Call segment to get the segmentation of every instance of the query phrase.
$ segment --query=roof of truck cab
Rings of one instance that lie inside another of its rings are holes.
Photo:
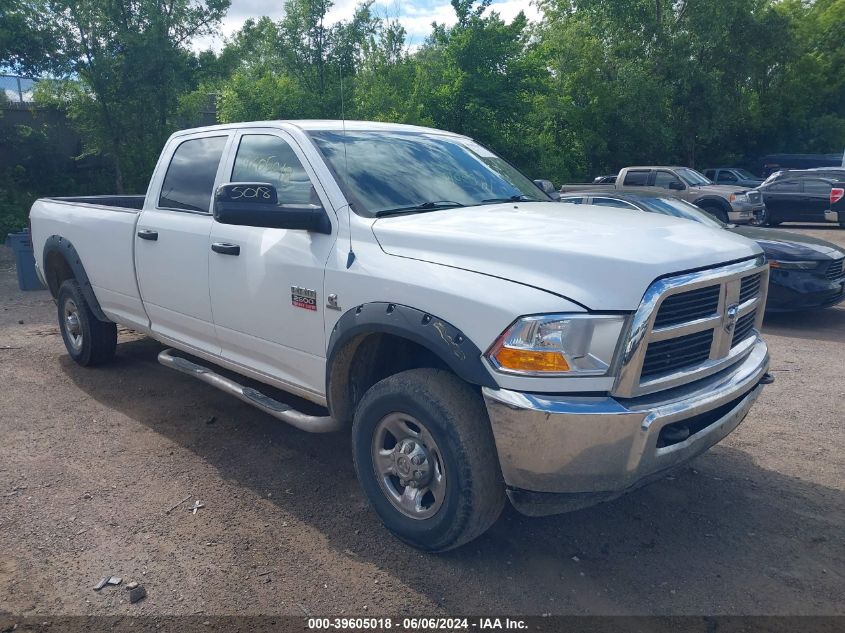
[[[458,137],[463,136],[448,131],[413,125],[369,121],[325,119],[327,120],[275,120],[246,122],[223,124],[193,128],[178,131],[173,135],[190,134],[206,131],[278,127],[282,129],[290,127],[295,127],[305,131],[377,131],[385,131],[419,133],[434,133]]]
[[[690,169],[687,167],[675,165],[649,165],[651,166],[645,165],[647,166],[631,166],[624,168],[629,171],[632,170],[657,169],[667,169],[671,170],[678,169]]]

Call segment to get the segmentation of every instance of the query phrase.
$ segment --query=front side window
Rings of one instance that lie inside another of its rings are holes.
[[[356,212],[374,216],[400,212],[417,212],[432,209],[469,206],[508,201],[550,201],[549,197],[530,180],[501,158],[470,139],[433,133],[394,131],[324,131],[311,131],[310,136],[335,173]]]
[[[667,171],[656,171],[655,177],[654,186],[666,189],[669,189],[671,183],[676,183],[681,184],[679,179],[672,173]]]
[[[732,172],[728,171],[721,171],[718,178],[719,182],[735,182],[738,180],[736,176]]]
[[[832,183],[827,181],[809,179],[804,181],[804,192],[807,193],[828,196],[832,187]]]
[[[784,181],[776,182],[772,184],[769,188],[770,191],[777,192],[800,192],[800,182],[796,180],[786,180]]]
[[[217,172],[227,140],[226,135],[186,140],[179,145],[174,153],[164,179],[159,198],[158,206],[162,208],[202,212],[209,212]]]
[[[571,204],[583,204],[583,197],[579,196],[577,197],[561,197],[560,202]]]
[[[680,168],[676,170],[676,174],[689,186],[701,186],[713,184],[711,181],[698,171],[686,167],[684,168]]]
[[[320,204],[306,171],[290,145],[284,139],[273,135],[255,134],[243,136],[240,141],[231,176],[231,182],[270,183],[277,189],[279,205],[292,204]]]

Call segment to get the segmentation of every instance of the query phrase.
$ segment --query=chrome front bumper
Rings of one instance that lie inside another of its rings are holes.
[[[534,515],[552,514],[589,505],[612,498],[655,478],[700,454],[724,438],[741,423],[758,396],[768,369],[769,358],[766,344],[759,338],[744,361],[719,373],[691,384],[632,399],[617,399],[607,396],[541,395],[483,388],[501,467],[511,500],[520,511]],[[660,432],[669,425],[673,425],[671,432],[685,428],[691,433],[684,441],[669,444]]]
[[[765,210],[765,206],[763,204],[739,203],[732,203],[731,210],[728,214],[729,222],[740,224],[750,222],[756,215],[761,213]]]

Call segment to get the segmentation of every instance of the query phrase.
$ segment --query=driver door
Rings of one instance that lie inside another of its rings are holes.
[[[265,182],[276,186],[279,204],[316,203],[324,207],[334,227],[331,236],[300,230],[212,223],[209,248],[210,299],[217,336],[224,358],[272,377],[304,395],[324,392],[325,350],[323,281],[325,265],[336,239],[336,218],[308,160],[293,138],[278,129],[251,129],[237,135],[221,182]]]

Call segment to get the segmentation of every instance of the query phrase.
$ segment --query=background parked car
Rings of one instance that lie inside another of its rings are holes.
[[[785,169],[805,169],[818,167],[831,166],[835,167],[843,165],[843,153],[838,153],[834,154],[774,154],[765,156],[762,160],[762,172],[765,177],[774,172]]]
[[[561,197],[561,203],[588,204],[628,209],[670,215],[730,231],[756,241],[766,254],[771,268],[766,312],[787,311],[827,307],[838,303],[845,299],[845,254],[835,245],[820,239],[784,231],[753,227],[743,227],[725,224],[688,202],[670,197],[650,196],[646,194],[593,194],[568,194]]]
[[[767,223],[772,227],[786,221],[811,222],[826,222],[825,213],[830,208],[830,192],[837,178],[802,174],[765,181],[758,189],[762,193],[767,215]]]
[[[704,175],[712,181],[717,184],[740,186],[755,188],[763,183],[763,179],[756,176],[747,170],[741,168],[725,167],[720,167],[703,170]]]
[[[604,192],[614,192],[643,193],[684,199],[697,205],[725,222],[748,223],[757,218],[763,218],[765,210],[760,191],[739,186],[716,185],[698,171],[684,166],[637,166],[622,168],[613,184],[580,183],[564,184],[560,189],[561,194],[573,192],[595,193]]]

